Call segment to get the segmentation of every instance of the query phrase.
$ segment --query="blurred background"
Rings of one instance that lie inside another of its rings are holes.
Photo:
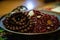
[[[1,16],[9,12],[18,6],[23,5],[28,6],[26,5],[30,6],[31,3],[31,7],[35,8],[41,8],[46,6],[53,7],[53,4],[56,2],[59,2],[60,0],[0,0],[0,16]],[[51,4],[52,6],[50,6]],[[33,6],[34,6],[35,7],[33,7]]]

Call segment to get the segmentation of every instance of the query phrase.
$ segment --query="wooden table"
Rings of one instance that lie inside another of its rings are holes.
[[[2,16],[10,12],[15,8],[20,5],[24,4],[26,1],[22,0],[23,1],[0,1],[0,16]],[[41,7],[45,8],[46,7],[51,7],[51,3],[49,4],[44,5],[43,3],[39,1],[38,2],[40,3],[39,6],[35,7],[37,8],[41,8]],[[42,3],[42,6],[41,4]],[[47,6],[47,5],[48,5],[49,6]]]
[[[18,6],[24,3],[22,2],[24,1],[1,1],[0,4],[0,16],[2,16],[7,13],[9,12]]]

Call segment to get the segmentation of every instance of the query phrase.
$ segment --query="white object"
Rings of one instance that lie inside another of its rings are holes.
[[[40,15],[36,17],[38,18],[42,17],[40,16]]]
[[[29,16],[33,16],[34,14],[33,10],[32,12],[31,10],[28,14]]]
[[[50,29],[50,27],[47,27],[47,29]]]
[[[51,10],[51,11],[58,12],[60,13],[60,6],[58,7],[57,7]]]

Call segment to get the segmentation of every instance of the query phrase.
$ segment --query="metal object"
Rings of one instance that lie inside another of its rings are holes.
[[[22,33],[9,30],[5,28],[2,21],[6,18],[6,16],[4,17],[0,20],[0,27],[9,32],[15,33],[18,34],[30,35],[33,35],[44,34],[52,33],[57,31],[60,30],[60,27],[54,31],[47,32],[41,33]],[[58,17],[58,18],[60,22],[60,15],[56,13],[46,11],[42,11],[40,12],[51,14],[49,15],[54,15]]]
[[[24,12],[28,10],[26,6],[18,6],[18,7],[12,10],[12,12]]]

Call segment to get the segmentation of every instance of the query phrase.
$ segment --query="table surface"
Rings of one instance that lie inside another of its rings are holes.
[[[21,1],[0,1],[0,16],[2,16],[10,12],[15,8],[18,6],[22,5],[23,4],[27,2],[23,0]],[[45,4],[44,3],[40,1],[36,1],[39,2],[39,6],[35,7],[38,8],[42,8],[49,7],[53,7],[53,5],[50,5],[53,3]],[[34,1],[33,0],[33,2],[34,2]]]

